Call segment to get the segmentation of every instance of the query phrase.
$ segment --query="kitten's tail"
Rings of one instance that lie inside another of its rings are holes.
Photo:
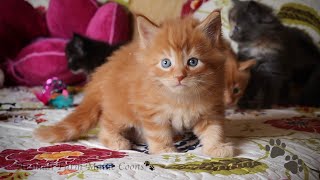
[[[86,132],[91,128],[97,125],[99,117],[101,110],[99,103],[91,98],[85,96],[80,105],[76,108],[74,112],[73,112],[64,119],[56,124],[51,126],[43,126],[39,128],[34,131],[34,136],[41,141],[48,142],[61,142],[75,139],[79,138],[82,134]]]

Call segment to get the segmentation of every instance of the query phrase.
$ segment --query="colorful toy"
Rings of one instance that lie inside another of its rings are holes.
[[[43,89],[41,93],[37,92],[35,94],[38,99],[46,105],[51,105],[57,108],[63,108],[70,107],[73,103],[73,99],[72,95],[70,95],[67,89],[67,85],[61,80],[56,77],[54,77],[47,80],[43,87]]]

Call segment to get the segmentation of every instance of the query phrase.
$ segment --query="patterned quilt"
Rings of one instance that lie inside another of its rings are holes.
[[[212,158],[205,156],[201,153],[201,145],[196,137],[191,133],[177,139],[175,145],[181,152],[157,155],[148,155],[148,147],[144,144],[135,144],[132,150],[122,151],[112,151],[101,145],[98,141],[96,136],[99,129],[93,129],[78,140],[73,142],[57,143],[52,144],[39,142],[32,137],[32,131],[37,127],[52,124],[60,120],[74,109],[56,109],[42,105],[36,98],[33,93],[37,88],[14,87],[0,90],[0,179],[146,179],[155,180],[174,179],[312,179],[320,179],[320,109],[304,108],[284,108],[255,111],[226,110],[226,134],[228,138],[238,149],[237,156],[232,158]],[[83,95],[79,94],[75,96],[75,103],[79,103]]]

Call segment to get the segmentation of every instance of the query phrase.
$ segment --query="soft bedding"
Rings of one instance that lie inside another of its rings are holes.
[[[98,141],[96,135],[99,129],[92,129],[89,133],[84,135],[78,141],[51,144],[39,142],[32,137],[32,132],[36,127],[49,125],[60,120],[74,109],[55,109],[42,105],[36,98],[33,93],[37,88],[14,87],[0,90],[0,179],[151,179],[274,179],[319,179],[320,165],[320,109],[308,108],[281,108],[269,110],[247,111],[227,110],[225,123],[228,140],[234,143],[238,150],[237,156],[233,158],[224,158],[220,159],[207,157],[201,154],[201,145],[195,136],[190,134],[177,138],[175,145],[181,152],[158,155],[148,155],[147,146],[142,144],[137,144],[130,151],[112,151],[101,145]],[[79,94],[75,96],[75,103],[79,103],[83,95]]]
[[[147,179],[151,180],[174,179],[308,179],[320,179],[320,109],[301,107],[280,108],[267,110],[249,111],[227,110],[225,123],[227,137],[238,149],[237,157],[231,158],[225,158],[221,159],[208,157],[201,154],[201,145],[194,135],[188,134],[177,139],[175,145],[181,152],[158,155],[149,155],[145,144],[135,144],[132,151],[111,151],[98,142],[97,137],[98,128],[93,129],[76,141],[52,144],[39,142],[32,137],[32,131],[37,127],[52,124],[60,120],[74,109],[55,109],[43,105],[36,98],[32,92],[38,88],[15,87],[15,88],[0,89],[0,179],[99,179]],[[320,5],[318,0],[288,0],[278,1],[262,0],[275,8],[285,23],[303,28],[311,35],[317,44],[319,44],[319,15]],[[203,4],[195,11],[194,16],[202,20],[211,10],[222,7],[223,25],[225,37],[228,33],[227,11],[231,4],[230,0],[203,0]],[[35,6],[44,6],[48,5],[48,0],[27,0]],[[80,94],[75,97],[76,104],[81,101],[82,95]],[[300,16],[300,21],[294,18]],[[201,0],[192,0],[193,3]]]

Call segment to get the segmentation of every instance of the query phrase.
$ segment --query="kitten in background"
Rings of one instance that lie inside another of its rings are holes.
[[[68,66],[71,71],[75,73],[79,73],[83,72],[87,74],[91,74],[95,69],[105,63],[108,56],[109,56],[123,44],[111,45],[105,42],[101,41],[94,40],[90,38],[74,33],[73,37],[67,44],[65,50],[66,55],[68,62]]]
[[[221,22],[220,13],[215,11],[210,14],[202,23],[191,17],[166,21],[158,27],[142,16],[137,17],[139,39],[125,46],[117,51],[109,58],[109,62],[104,64],[93,73],[91,81],[86,87],[84,99],[76,109],[63,120],[54,125],[40,127],[35,132],[35,136],[42,141],[53,142],[66,141],[79,138],[81,134],[100,123],[100,130],[99,139],[106,147],[117,150],[131,148],[131,143],[126,136],[126,131],[134,129],[146,139],[150,153],[154,154],[172,152],[176,151],[172,141],[175,134],[190,130],[199,138],[202,145],[202,153],[214,157],[228,157],[233,156],[233,145],[225,142],[224,125],[224,104],[223,100],[224,82],[224,65],[225,59],[223,41],[221,34]]]
[[[291,105],[320,106],[320,52],[309,36],[300,29],[284,26],[274,14],[272,8],[254,1],[244,1],[234,0],[234,5],[229,14],[229,19],[231,27],[230,38],[238,43],[239,50],[238,55],[240,60],[253,58],[257,60],[257,64],[252,68],[251,77],[246,92],[239,102],[239,106],[243,108],[269,108],[273,105]],[[291,87],[295,87],[294,91],[301,90],[294,93]]]
[[[243,95],[245,91],[250,78],[250,71],[252,67],[256,64],[256,61],[251,59],[249,60],[239,62],[237,58],[237,56],[233,51],[230,46],[227,49],[226,54],[227,60],[226,58],[225,67],[225,89],[224,93],[225,105],[228,108],[232,108],[236,106],[239,100]]]

